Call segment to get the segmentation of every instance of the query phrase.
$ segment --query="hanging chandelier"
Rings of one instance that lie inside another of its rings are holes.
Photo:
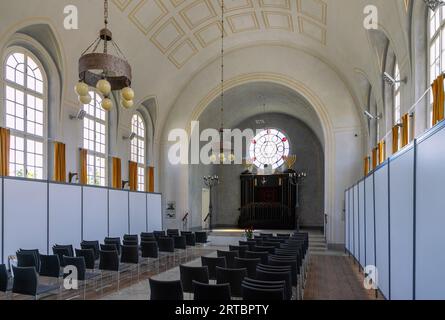
[[[113,103],[110,97],[111,92],[121,90],[121,103],[124,108],[128,109],[133,106],[134,92],[131,87],[131,82],[132,76],[131,67],[119,47],[113,39],[112,33],[108,28],[108,0],[104,0],[104,22],[105,26],[99,33],[98,37],[81,55],[79,62],[79,82],[75,85],[75,90],[82,104],[89,104],[92,98],[89,93],[89,87],[95,87],[104,97],[101,104],[102,108],[107,111],[111,110]],[[116,56],[109,53],[110,47],[114,49]],[[102,45],[103,52],[97,52],[98,47]]]
[[[218,146],[214,149],[220,150],[216,153],[212,150],[210,158],[211,162],[215,163],[218,162],[222,164],[229,160],[229,162],[233,162],[235,159],[234,151],[231,147],[231,143],[224,143],[224,39],[225,35],[224,20],[224,11],[225,9],[224,0],[222,0],[221,3],[221,77],[220,112],[221,116],[220,121],[219,137],[220,141]]]

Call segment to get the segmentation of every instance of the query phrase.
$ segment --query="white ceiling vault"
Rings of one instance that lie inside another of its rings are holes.
[[[136,28],[167,58],[179,69],[201,50],[220,40],[222,31],[221,16],[221,0],[113,0],[113,2]],[[225,35],[229,37],[236,34],[254,32],[277,31],[293,33],[307,37],[322,45],[326,45],[328,4],[322,0],[225,0]]]

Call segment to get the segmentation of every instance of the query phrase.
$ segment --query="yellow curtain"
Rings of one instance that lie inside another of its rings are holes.
[[[386,144],[384,140],[383,140],[379,142],[378,146],[379,164],[383,163],[385,161],[386,157],[385,146]]]
[[[147,170],[148,184],[148,190],[146,191],[153,193],[154,191],[154,167],[148,167]]]
[[[443,119],[444,119],[444,100],[445,102],[444,93],[444,75],[440,75],[433,83],[432,87],[433,99],[433,116],[432,123],[433,127],[435,125]]]
[[[378,147],[377,147],[372,150],[372,164],[374,170],[378,165]]]
[[[393,154],[398,152],[399,150],[399,126],[394,126],[392,129],[392,150]]]
[[[64,143],[59,142],[55,142],[54,145],[54,178],[53,176],[54,181],[59,182],[66,182],[66,148]]]
[[[370,168],[370,159],[368,156],[364,158],[364,176],[367,176],[368,172],[369,174]]]
[[[80,163],[79,182],[81,184],[87,184],[88,179],[87,178],[87,150],[81,148],[80,151]]]
[[[402,118],[402,147],[406,146],[409,142],[409,135],[410,127],[409,114],[405,114]]]
[[[0,128],[0,176],[8,176],[9,174],[9,164],[10,144],[10,130],[5,128]]]
[[[112,160],[113,167],[112,184],[112,188],[119,189],[121,189],[122,178],[121,177],[121,159],[119,158],[113,157]]]
[[[137,164],[136,162],[129,161],[129,186],[131,191],[137,191],[138,182],[138,178],[137,169],[138,169]]]

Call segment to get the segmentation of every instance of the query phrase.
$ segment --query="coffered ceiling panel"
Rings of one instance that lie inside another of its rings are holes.
[[[259,28],[259,24],[255,14],[256,13],[249,13],[237,14],[227,17],[228,23],[232,32],[236,33],[255,30]]]
[[[326,18],[327,4],[321,0],[297,0],[297,8],[298,12],[311,18],[322,24],[326,25]]]
[[[299,17],[299,24],[300,32],[305,35],[323,44],[326,44],[326,29],[308,19],[304,17]]]
[[[287,10],[291,9],[291,7],[290,0],[260,0],[260,2],[259,2],[261,7],[270,8],[274,8],[289,9]]]
[[[124,11],[133,0],[113,0],[113,3],[122,11]]]
[[[221,23],[218,21],[205,26],[196,32],[195,33],[196,38],[199,42],[204,48],[216,41],[220,40],[221,38],[221,32],[222,30]],[[226,31],[225,34],[227,35]]]
[[[264,11],[263,13],[263,17],[266,28],[271,29],[279,29],[286,30],[291,32],[293,31],[292,16],[289,14],[278,12],[272,12]]]
[[[185,2],[185,0],[170,0],[170,1],[174,7],[178,7],[179,6]]]
[[[252,9],[253,7],[253,5],[252,0],[230,0],[228,1],[226,0],[224,3],[227,12],[228,12],[236,10],[245,9]],[[217,0],[218,2],[218,6],[221,7],[221,0]]]
[[[174,63],[177,68],[180,68],[198,52],[198,51],[194,44],[192,43],[190,39],[186,39],[185,41],[180,44],[173,50],[169,56],[170,61]]]
[[[159,48],[162,53],[166,53],[171,47],[185,35],[185,33],[179,25],[174,18],[170,18],[167,22],[165,22],[151,38],[151,41]]]
[[[192,29],[198,26],[204,22],[216,16],[216,13],[213,8],[208,1],[204,0],[197,0],[182,10],[180,13],[187,25]]]
[[[167,10],[160,0],[141,0],[135,8],[130,12],[129,17],[131,21],[135,24],[137,28],[147,35],[158,22],[168,14]]]

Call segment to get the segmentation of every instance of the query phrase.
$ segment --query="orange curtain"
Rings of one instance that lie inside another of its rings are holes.
[[[138,181],[138,175],[137,168],[138,170],[137,163],[135,162],[129,161],[129,186],[131,191],[137,191]]]
[[[368,156],[364,158],[364,176],[367,176],[370,170],[370,159]]]
[[[378,165],[378,147],[377,147],[372,150],[372,164],[374,170]]]
[[[55,142],[54,145],[54,178],[53,176],[54,181],[59,182],[66,182],[66,147],[64,143],[59,142]]]
[[[379,142],[378,146],[379,164],[383,163],[385,161],[386,157],[385,146],[386,144],[384,140],[383,140]]]
[[[435,125],[443,119],[444,119],[444,100],[445,102],[444,93],[444,75],[440,75],[433,83],[432,87],[433,99],[433,116],[432,123],[433,127]]]
[[[87,178],[87,150],[81,148],[80,151],[80,163],[79,182],[81,184],[87,184],[88,179]]]
[[[392,150],[393,154],[397,153],[399,150],[399,126],[394,126],[392,129]]]
[[[9,174],[9,164],[10,144],[10,130],[5,128],[0,128],[0,176],[8,176]]]
[[[113,157],[112,160],[113,167],[112,184],[112,188],[119,189],[121,189],[122,178],[121,177],[121,159],[119,158]]]
[[[146,191],[153,193],[154,191],[154,167],[148,167],[147,169],[148,185],[148,190]]]
[[[405,114],[402,118],[402,147],[406,146],[409,142],[409,133],[410,129],[409,114]]]

